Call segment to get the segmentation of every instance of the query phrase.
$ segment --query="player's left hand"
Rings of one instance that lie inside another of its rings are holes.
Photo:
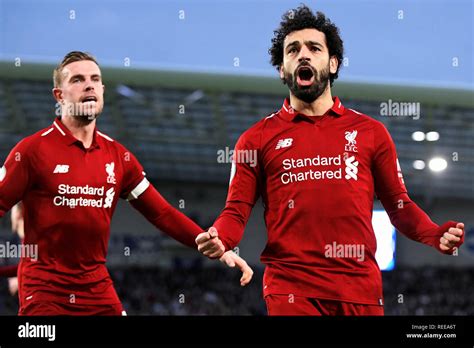
[[[246,261],[232,251],[228,251],[223,254],[219,260],[225,264],[229,267],[233,268],[237,265],[242,272],[242,276],[240,280],[241,287],[247,285],[251,280],[253,276],[253,271],[248,265]]]
[[[449,230],[443,234],[443,235],[440,239],[440,244],[439,246],[442,251],[447,251],[455,247],[460,240],[464,233],[464,224],[462,223],[458,223],[455,228],[453,227],[449,228]]]

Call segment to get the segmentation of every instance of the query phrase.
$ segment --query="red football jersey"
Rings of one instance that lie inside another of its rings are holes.
[[[24,203],[25,245],[37,245],[38,254],[36,258],[22,257],[19,268],[20,302],[33,300],[40,301],[47,300],[83,304],[111,304],[120,303],[105,265],[112,216],[119,198],[136,197],[145,191],[149,186],[142,167],[134,156],[122,145],[95,129],[92,144],[87,150],[57,118],[52,126],[24,139],[12,150],[0,172],[0,217],[20,200]]]
[[[383,304],[381,274],[375,258],[376,240],[371,221],[375,192],[381,200],[395,227],[413,239],[436,247],[442,233],[440,227],[431,221],[426,214],[411,201],[407,195],[393,142],[383,124],[358,112],[344,107],[336,96],[333,106],[322,116],[312,117],[301,114],[291,108],[287,99],[280,110],[260,121],[244,133],[237,142],[233,156],[233,166],[226,207],[214,225],[227,248],[231,249],[239,243],[251,209],[261,195],[264,204],[268,241],[260,259],[266,266],[264,280],[264,294],[283,294],[369,304]]]

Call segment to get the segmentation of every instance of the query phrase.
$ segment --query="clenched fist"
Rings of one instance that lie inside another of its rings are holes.
[[[460,240],[464,233],[464,224],[462,223],[458,223],[455,228],[453,227],[449,228],[449,230],[443,234],[443,235],[440,239],[440,244],[439,246],[442,251],[447,251],[455,247]]]
[[[225,253],[225,248],[222,242],[219,238],[217,228],[212,227],[206,232],[201,233],[197,236],[195,241],[198,246],[198,251],[204,255],[210,258],[219,258]]]

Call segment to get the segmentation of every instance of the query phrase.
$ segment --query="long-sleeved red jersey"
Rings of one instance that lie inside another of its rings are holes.
[[[21,259],[18,274],[20,307],[27,301],[51,301],[89,305],[119,303],[118,298],[105,265],[112,217],[119,197],[126,199],[152,223],[163,231],[188,246],[196,248],[194,239],[203,230],[181,213],[168,204],[148,181],[139,162],[126,148],[103,133],[95,130],[92,144],[87,150],[57,118],[52,126],[24,139],[12,150],[0,172],[0,218],[18,201],[23,201],[25,234],[23,245],[37,245],[38,255],[32,258],[27,255]]]
[[[309,117],[292,109],[287,98],[280,110],[255,124],[240,137],[234,150],[231,180],[225,209],[214,224],[227,249],[234,248],[240,241],[252,207],[260,196],[264,202],[268,241],[260,259],[266,266],[263,285],[265,294],[282,294],[369,304],[383,304],[381,274],[375,258],[376,240],[371,223],[374,193],[379,197],[395,227],[410,238],[437,248],[441,234],[456,223],[450,222],[440,227],[433,222],[407,195],[393,142],[383,124],[358,112],[344,107],[336,96],[332,108],[321,117]]]

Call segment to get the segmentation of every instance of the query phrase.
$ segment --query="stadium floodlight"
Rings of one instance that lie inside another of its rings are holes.
[[[430,169],[431,170],[435,172],[440,172],[446,169],[447,167],[447,161],[444,159],[440,157],[435,157],[430,160],[428,165]]]
[[[415,160],[413,163],[413,168],[417,170],[423,170],[425,167],[425,161],[421,160]]]
[[[420,142],[418,141],[423,141],[425,138],[425,133],[420,131],[416,131],[412,133],[412,139],[415,141]]]
[[[440,137],[438,132],[434,131],[429,131],[431,132],[426,133],[426,140],[429,141],[435,141],[439,140],[439,136]]]

